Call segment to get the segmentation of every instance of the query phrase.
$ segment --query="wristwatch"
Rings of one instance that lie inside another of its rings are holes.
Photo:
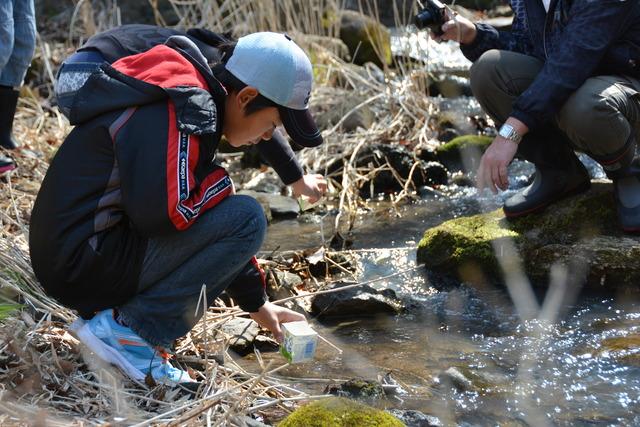
[[[519,134],[512,125],[506,123],[501,126],[498,132],[499,135],[517,144],[521,142],[523,136]]]

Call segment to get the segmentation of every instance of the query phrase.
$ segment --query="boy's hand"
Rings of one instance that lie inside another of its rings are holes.
[[[307,174],[291,185],[295,199],[301,196],[307,196],[310,203],[315,203],[324,195],[327,189],[327,181],[321,174]]]
[[[261,326],[271,331],[278,342],[281,343],[283,339],[283,335],[280,324],[289,322],[306,320],[303,314],[295,312],[284,307],[278,306],[270,302],[266,302],[257,312],[249,313],[250,317]]]
[[[473,42],[476,36],[476,32],[477,32],[475,24],[469,20],[457,14],[453,14],[449,13],[449,20],[443,24],[441,28],[444,34],[436,37],[432,32],[431,35],[437,42],[451,40],[458,42],[461,44],[469,44]]]

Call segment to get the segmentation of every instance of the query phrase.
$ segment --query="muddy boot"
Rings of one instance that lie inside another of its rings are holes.
[[[12,129],[14,117],[16,109],[19,92],[10,87],[0,86],[0,146],[9,149],[14,149],[18,147],[17,141],[13,138]]]
[[[0,175],[1,175],[16,168],[16,166],[12,159],[9,158],[1,154],[0,155]]]
[[[595,158],[603,167],[607,175],[613,182],[617,208],[618,217],[621,227],[625,232],[634,233],[640,232],[640,158],[636,156],[636,145],[635,140],[630,139],[624,150],[612,159]]]
[[[585,167],[574,154],[572,159],[568,159],[564,169],[552,169],[541,167],[537,167],[532,183],[505,201],[503,208],[506,217],[517,217],[540,211],[549,205],[564,198],[587,191],[590,187],[590,177]]]

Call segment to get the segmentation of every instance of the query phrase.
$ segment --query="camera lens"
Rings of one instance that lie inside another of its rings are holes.
[[[416,27],[421,30],[427,28],[431,23],[432,25],[435,21],[433,14],[428,10],[423,10],[415,16],[414,22]]]

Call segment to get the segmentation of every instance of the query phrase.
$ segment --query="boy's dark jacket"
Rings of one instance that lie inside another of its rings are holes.
[[[121,304],[134,294],[148,238],[164,235],[186,229],[204,212],[214,206],[232,192],[232,183],[225,171],[213,162],[224,119],[225,90],[212,74],[199,50],[185,38],[178,38],[143,53],[121,59],[111,65],[105,64],[89,78],[78,94],[71,111],[73,122],[81,123],[69,135],[52,161],[35,203],[30,223],[30,247],[32,264],[37,277],[48,292],[66,306],[76,309],[85,317],[96,311]],[[265,302],[264,281],[260,269],[255,265],[247,269],[228,287],[228,292],[245,310],[254,311]]]
[[[640,79],[640,0],[551,0],[549,12],[545,11],[542,0],[510,0],[514,18],[511,31],[499,31],[486,24],[477,24],[477,36],[473,43],[462,47],[462,51],[471,61],[475,61],[483,53],[490,49],[514,51],[538,58],[544,62],[544,67],[526,91],[519,96],[514,105],[512,115],[522,121],[532,130],[552,120],[571,94],[576,90],[590,77],[598,75],[626,75]]]

